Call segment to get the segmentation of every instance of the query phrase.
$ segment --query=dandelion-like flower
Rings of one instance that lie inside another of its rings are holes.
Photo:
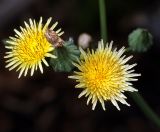
[[[8,54],[3,58],[7,58],[6,64],[7,63],[9,63],[5,66],[11,70],[17,68],[16,72],[17,71],[19,71],[19,79],[23,73],[25,77],[30,69],[31,72],[30,75],[32,76],[34,72],[35,71],[39,68],[42,74],[43,72],[42,62],[47,66],[49,66],[46,60],[44,59],[47,57],[55,58],[57,57],[50,52],[54,50],[54,49],[53,45],[47,41],[47,39],[45,35],[46,30],[51,29],[49,30],[53,30],[56,26],[58,23],[59,22],[54,23],[49,29],[49,25],[52,19],[53,18],[49,18],[46,23],[46,24],[43,25],[42,22],[42,16],[37,24],[35,20],[29,19],[29,24],[26,22],[24,22],[25,26],[24,28],[20,26],[21,31],[14,29],[15,33],[15,37],[9,37],[9,40],[5,42],[7,43],[5,47],[11,51],[5,53]],[[60,36],[64,33],[59,31],[61,31],[61,29],[58,30],[54,32],[57,33],[58,36]]]
[[[127,59],[125,55],[122,56],[125,50],[124,46],[119,50],[116,49],[112,50],[112,41],[108,46],[108,43],[105,47],[103,41],[99,42],[98,47],[96,51],[92,50],[92,51],[88,50],[87,54],[83,49],[80,48],[81,54],[81,59],[76,63],[72,63],[80,70],[76,72],[75,71],[73,76],[69,76],[69,78],[76,79],[77,83],[78,81],[80,83],[75,86],[77,88],[83,88],[83,91],[79,94],[79,98],[83,96],[84,94],[87,98],[88,96],[87,104],[87,106],[91,100],[92,104],[92,110],[94,110],[98,101],[101,103],[103,109],[105,110],[105,106],[104,102],[107,101],[111,101],[114,106],[119,110],[120,110],[117,101],[121,102],[123,104],[130,106],[126,101],[126,97],[123,93],[127,91],[133,92],[138,90],[134,88],[133,89],[132,83],[129,82],[138,80],[134,77],[140,76],[140,74],[132,73],[135,71],[131,69],[137,64],[134,64],[130,65],[125,63],[130,60],[132,56],[127,57]]]

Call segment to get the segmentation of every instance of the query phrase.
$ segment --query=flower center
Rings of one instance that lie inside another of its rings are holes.
[[[94,55],[90,56],[89,61],[85,61],[84,64],[84,66],[86,70],[83,71],[84,79],[87,88],[89,88],[91,93],[97,93],[97,95],[102,95],[103,93],[103,97],[110,99],[112,95],[117,94],[115,93],[120,92],[121,88],[121,87],[124,83],[124,73],[122,67],[118,62],[118,58],[117,60],[113,55],[108,55],[106,54],[103,58],[101,53],[95,53]],[[111,52],[110,54],[112,54]]]
[[[39,61],[43,58],[44,58],[46,53],[47,53],[50,46],[49,42],[48,42],[44,36],[44,34],[41,30],[41,32],[32,31],[32,32],[33,33],[29,32],[25,34],[24,35],[22,40],[22,38],[18,39],[17,40],[18,45],[16,46],[14,50],[18,57],[21,61],[22,62],[27,62],[28,64],[32,63],[31,64]]]

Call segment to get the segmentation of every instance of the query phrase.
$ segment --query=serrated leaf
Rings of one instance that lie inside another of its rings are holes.
[[[69,39],[71,40],[65,42],[63,47],[56,48],[53,52],[54,55],[58,57],[55,59],[50,59],[50,64],[53,68],[55,71],[64,72],[70,72],[74,67],[75,66],[71,63],[77,61],[78,57],[79,59],[80,53],[80,52],[77,47],[74,43],[73,40]]]

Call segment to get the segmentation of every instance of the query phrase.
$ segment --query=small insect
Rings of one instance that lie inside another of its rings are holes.
[[[64,42],[58,35],[55,31],[48,29],[47,29],[45,33],[45,36],[48,42],[52,44],[55,48],[62,47],[64,43]]]

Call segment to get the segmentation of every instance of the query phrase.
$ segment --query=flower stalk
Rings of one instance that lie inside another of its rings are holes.
[[[138,92],[133,92],[135,93],[130,93],[131,97],[133,98],[136,103],[140,108],[143,112],[145,116],[151,120],[153,122],[159,127],[160,127],[160,119],[158,115],[152,110],[148,104]]]
[[[106,43],[108,39],[107,36],[108,36],[107,32],[107,28],[106,15],[105,0],[99,0],[99,6],[100,20],[101,35],[102,40],[103,38],[104,43]]]

